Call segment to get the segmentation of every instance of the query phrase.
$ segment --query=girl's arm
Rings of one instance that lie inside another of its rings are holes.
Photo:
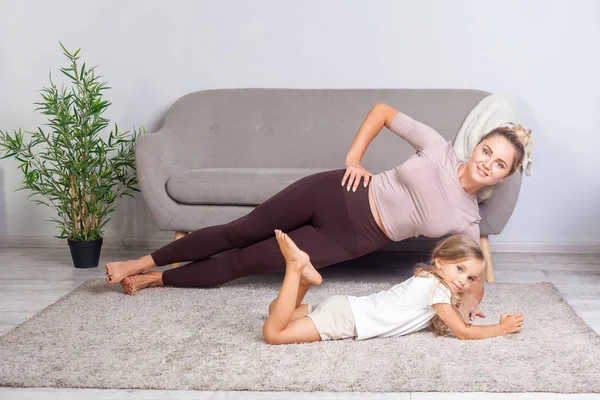
[[[370,143],[385,125],[390,130],[392,122],[398,111],[387,105],[382,103],[378,103],[372,107],[363,121],[355,137],[347,154],[345,161],[346,172],[342,180],[342,187],[348,181],[347,189],[357,190],[362,176],[364,182],[364,186],[366,187],[372,175],[361,165],[361,161]]]
[[[432,306],[436,312],[448,327],[455,335],[458,339],[463,340],[481,339],[494,337],[521,331],[524,320],[523,313],[512,314],[506,313],[502,315],[498,324],[492,325],[479,326],[467,325],[450,304],[442,303],[432,304]]]

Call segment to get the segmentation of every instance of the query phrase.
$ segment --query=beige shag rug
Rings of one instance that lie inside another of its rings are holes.
[[[147,289],[132,297],[121,294],[119,285],[111,286],[97,278],[88,282],[0,338],[0,385],[15,387],[110,388],[225,391],[298,391],[415,392],[428,391],[451,392],[552,392],[571,393],[600,392],[600,337],[575,314],[552,284],[488,284],[482,308],[488,313],[485,323],[496,323],[502,313],[524,311],[526,318],[525,328],[518,334],[477,341],[461,341],[453,337],[435,338],[429,330],[398,338],[358,341],[350,340],[279,346],[266,345],[261,336],[261,327],[267,315],[267,305],[277,295],[278,285],[273,282],[234,284],[212,289],[185,289],[165,288]],[[328,281],[309,293],[307,300],[317,301],[331,294],[366,294],[388,288],[392,284]]]

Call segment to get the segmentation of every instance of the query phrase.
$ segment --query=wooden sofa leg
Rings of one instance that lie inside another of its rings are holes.
[[[189,234],[188,233],[188,232],[177,231],[176,233],[175,231],[175,240],[177,240]],[[172,268],[176,268],[180,266],[182,264],[180,263],[173,263],[172,266]]]
[[[491,283],[494,282],[493,263],[491,253],[488,236],[481,236],[480,239],[482,249],[484,253],[485,259],[486,264],[484,273],[486,281]]]

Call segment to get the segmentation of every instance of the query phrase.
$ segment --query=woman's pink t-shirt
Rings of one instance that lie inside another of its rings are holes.
[[[447,141],[434,129],[399,112],[392,122],[391,130],[414,147],[418,151],[402,164],[395,168],[374,176],[372,182],[373,197],[384,227],[391,239],[397,241],[421,235],[434,238],[450,234],[465,233],[479,243],[479,223],[480,219],[477,196],[466,193],[458,180],[457,170],[461,162],[454,151],[451,143]]]

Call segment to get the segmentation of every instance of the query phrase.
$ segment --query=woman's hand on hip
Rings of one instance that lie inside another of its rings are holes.
[[[365,188],[368,185],[369,181],[373,175],[364,168],[360,163],[355,161],[355,162],[346,163],[346,171],[341,182],[342,186],[347,186],[348,192],[351,188],[354,192],[358,187],[362,177]]]

